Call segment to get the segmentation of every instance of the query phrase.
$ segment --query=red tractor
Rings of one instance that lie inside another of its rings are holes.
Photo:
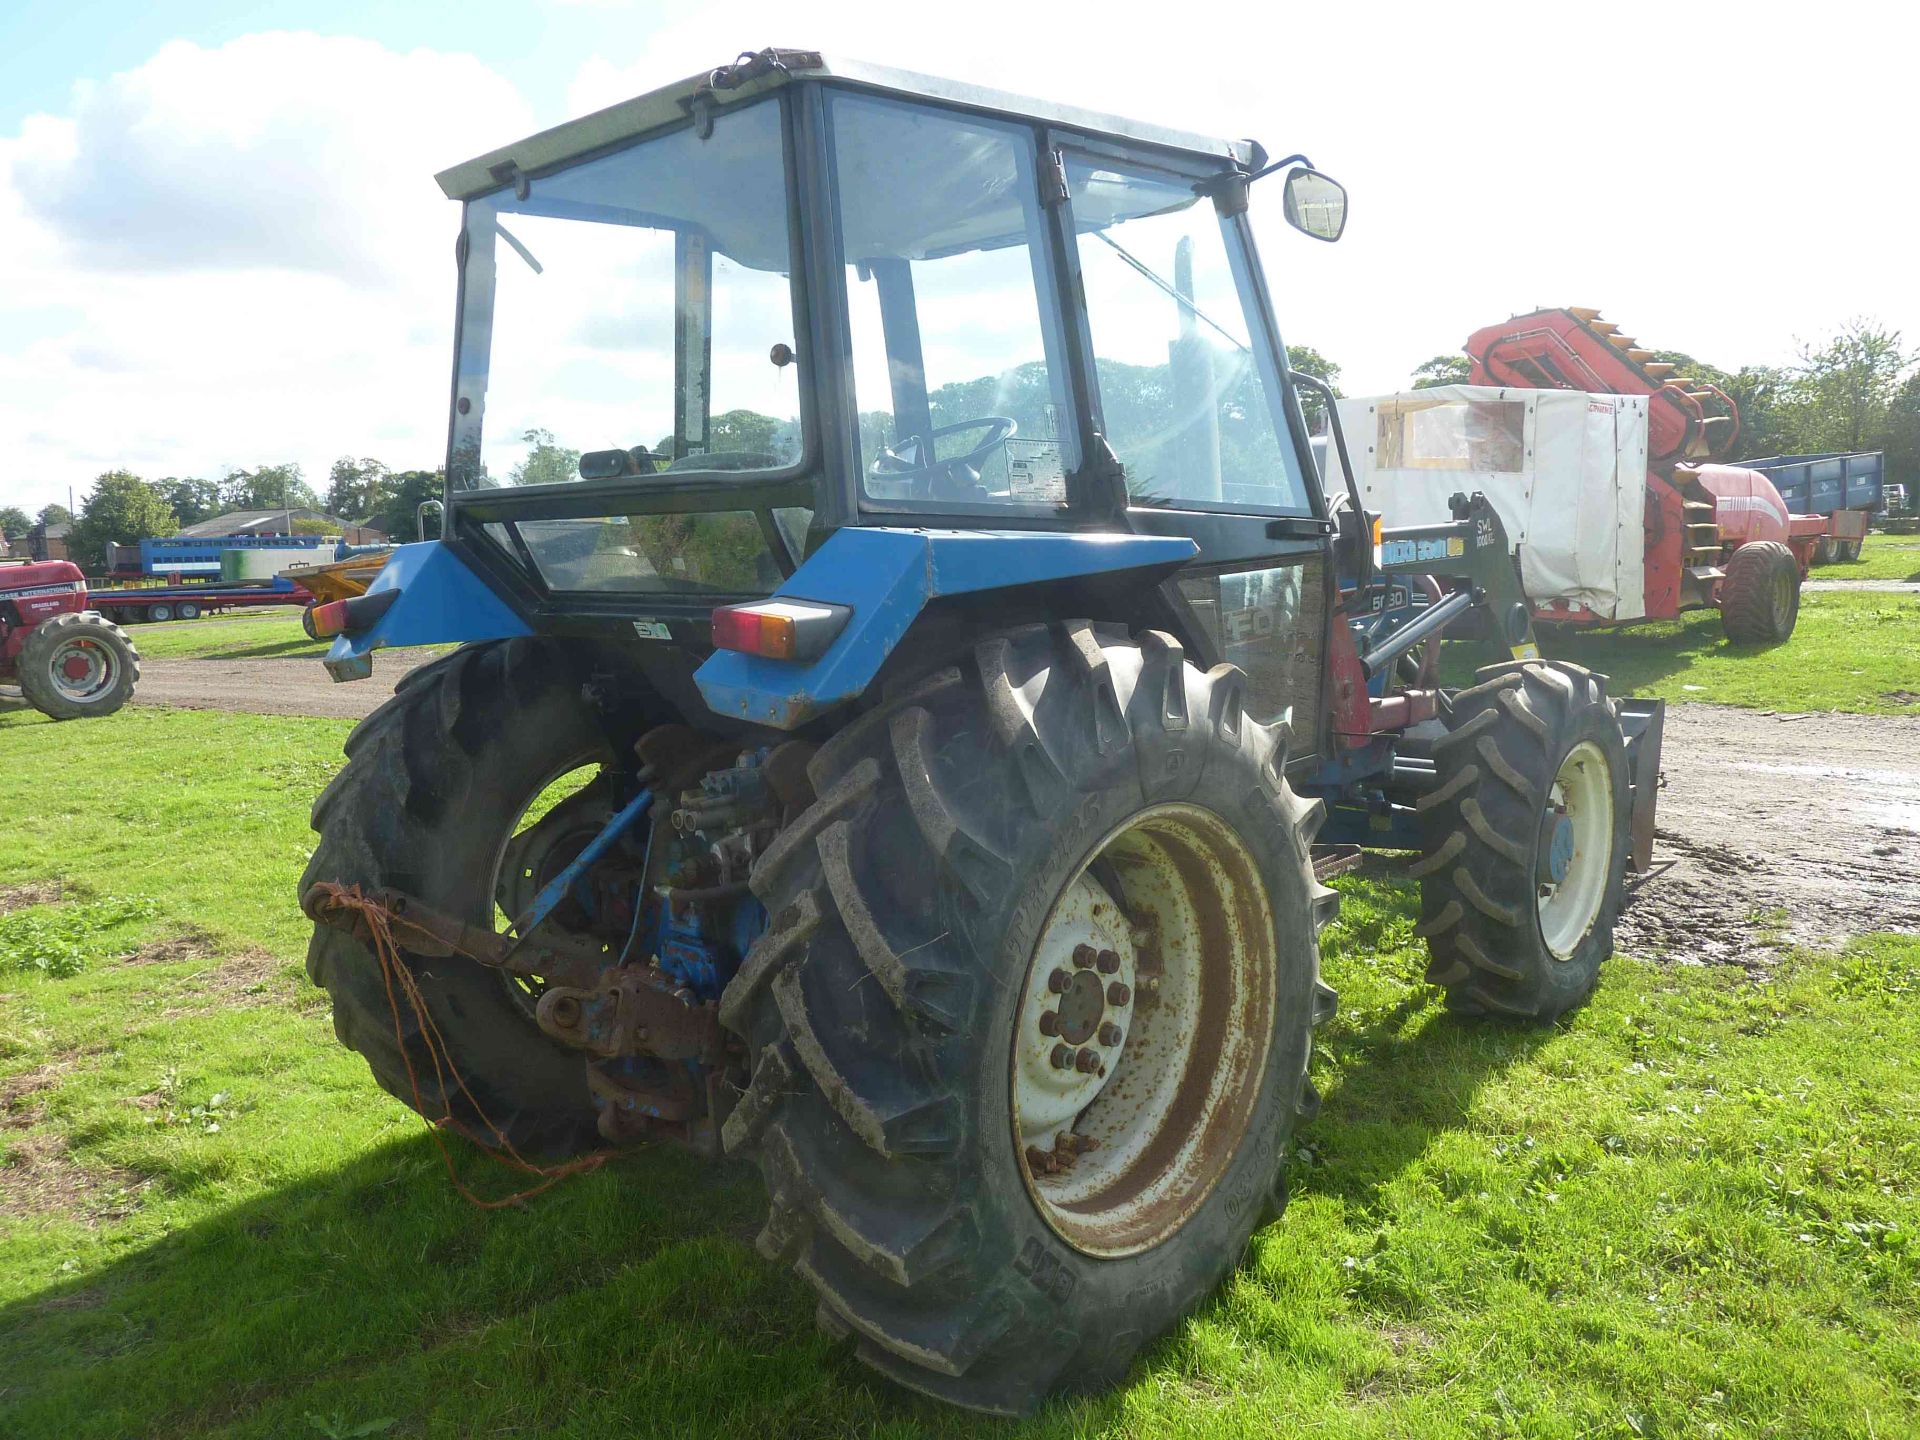
[[[0,566],[0,683],[18,685],[26,701],[55,720],[110,714],[130,699],[139,676],[139,656],[123,629],[89,607],[86,583],[79,568],[64,560]]]

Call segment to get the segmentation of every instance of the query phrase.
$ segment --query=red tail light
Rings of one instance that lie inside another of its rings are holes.
[[[852,611],[847,606],[795,600],[773,600],[751,604],[716,608],[711,614],[712,637],[715,647],[778,660],[809,660],[822,655],[842,631]]]

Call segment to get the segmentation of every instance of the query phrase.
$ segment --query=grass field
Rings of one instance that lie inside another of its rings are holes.
[[[1393,1436],[1902,1435],[1920,1430],[1920,940],[1880,937],[1838,955],[1796,955],[1765,985],[1732,971],[1613,962],[1595,1001],[1554,1032],[1526,1033],[1450,1020],[1420,984],[1411,892],[1397,878],[1350,876],[1325,963],[1344,1000],[1315,1065],[1327,1107],[1299,1142],[1290,1212],[1258,1235],[1246,1266],[1107,1398],[1056,1405],[1025,1426],[987,1425],[894,1391],[813,1330],[811,1294],[751,1251],[762,1202],[753,1176],[662,1150],[637,1155],[512,1210],[481,1213],[453,1195],[430,1138],[333,1040],[322,1000],[298,971],[305,927],[292,896],[309,844],[305,809],[336,764],[345,723],[132,710],[80,726],[0,716],[0,806],[10,836],[0,871],[12,910],[0,922],[0,1424],[6,1437],[425,1435],[1278,1435]]]
[[[298,611],[290,607],[278,613],[251,612],[192,621],[138,625],[128,631],[143,658],[233,660],[260,658],[318,659],[326,654],[329,642],[309,640],[301,627]],[[451,647],[417,647],[404,653],[438,654]]]
[[[1828,710],[1890,714],[1920,714],[1920,596],[1881,592],[1804,592],[1795,634],[1782,646],[1738,648],[1726,642],[1717,610],[1693,611],[1677,620],[1627,626],[1614,630],[1567,631],[1542,638],[1544,654],[1578,662],[1610,676],[1614,693],[1787,711]],[[1453,683],[1465,683],[1487,656],[1484,646],[1449,641],[1445,675]]]
[[[1812,577],[1818,580],[1869,579],[1920,580],[1920,535],[1871,534],[1864,539],[1860,560],[1817,567]]]

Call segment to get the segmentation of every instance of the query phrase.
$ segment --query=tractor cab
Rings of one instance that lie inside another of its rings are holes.
[[[839,529],[900,527],[1181,537],[1243,578],[1197,582],[1196,602],[1237,614],[1270,594],[1299,607],[1303,560],[1324,547],[1329,525],[1246,216],[1248,184],[1267,159],[1253,142],[1223,142],[801,52],[766,51],[445,171],[439,183],[464,204],[446,530],[465,558],[536,630],[557,619],[705,646],[715,605],[771,595]],[[1310,234],[1338,236],[1345,195],[1306,166],[1291,167],[1285,213]]]

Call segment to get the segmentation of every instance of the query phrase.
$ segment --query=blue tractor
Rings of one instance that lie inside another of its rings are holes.
[[[399,549],[367,594],[316,610],[336,679],[365,677],[379,646],[460,642],[360,726],[312,818],[320,839],[303,883],[312,978],[331,993],[338,1033],[392,1093],[482,1142],[546,1161],[658,1137],[757,1161],[771,1201],[760,1250],[799,1271],[866,1362],[909,1386],[971,1408],[1019,1413],[1055,1390],[1101,1386],[1212,1289],[1281,1200],[1291,1131],[1315,1112],[1309,1038],[1334,1009],[1316,945],[1337,899],[1320,881],[1357,846],[1414,852],[1434,981],[1457,1011],[1545,1023],[1581,1001],[1609,952],[1626,866],[1650,842],[1659,711],[1610,700],[1603,677],[1539,658],[1506,535],[1464,469],[1451,523],[1396,530],[1322,483],[1304,413],[1330,414],[1325,386],[1289,369],[1247,214],[1270,172],[1285,219],[1309,237],[1337,239],[1347,197],[1301,158],[797,51],[764,51],[454,167],[439,182],[461,205],[458,318],[442,538]],[[1456,692],[1437,683],[1439,635],[1479,637],[1497,661]]]

